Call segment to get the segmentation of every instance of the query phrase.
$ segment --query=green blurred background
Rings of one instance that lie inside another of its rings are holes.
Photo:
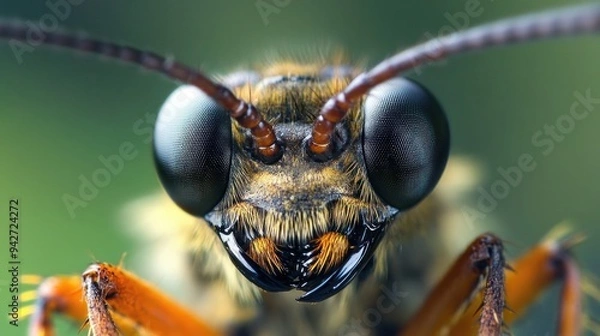
[[[135,243],[123,233],[120,211],[126,202],[159,189],[152,165],[150,147],[131,131],[133,123],[149,112],[154,113],[176,85],[161,77],[109,61],[41,48],[25,55],[20,65],[5,42],[0,45],[0,189],[3,203],[16,196],[21,200],[20,258],[22,272],[45,275],[80,272],[95,258],[116,263],[124,252],[135,251]],[[510,250],[513,257],[535,242],[558,222],[568,219],[590,238],[575,250],[585,270],[600,275],[599,243],[600,157],[600,105],[546,157],[530,142],[533,134],[569,111],[575,92],[590,89],[593,97],[600,97],[600,39],[588,37],[496,50],[468,55],[410,74],[436,94],[449,116],[453,134],[452,153],[473,156],[483,163],[486,189],[498,178],[497,168],[515,165],[521,153],[532,153],[539,166],[498,205],[492,215],[502,236],[512,242]],[[223,73],[261,62],[268,53],[313,51],[329,45],[344,47],[352,58],[374,62],[423,39],[427,32],[436,37],[440,28],[450,24],[445,15],[464,11],[465,0],[423,1],[292,1],[263,21],[254,1],[129,1],[108,1],[86,0],[63,21],[61,26],[108,40],[127,43],[174,56],[209,73]],[[115,154],[123,141],[131,141],[141,153],[124,167],[87,207],[78,209],[72,220],[61,198],[64,193],[77,194],[80,174],[88,177],[101,166],[97,156]],[[482,15],[470,18],[469,26],[504,17],[564,5],[566,1],[481,0]],[[517,335],[554,334],[556,287],[543,303],[535,305],[530,318],[514,329]],[[0,16],[37,20],[49,11],[44,1],[5,1],[0,1]],[[5,316],[8,279],[6,271],[0,271],[0,316]],[[0,335],[25,335],[26,325],[15,328],[2,321]],[[0,245],[0,270],[6,266],[8,240],[3,232]],[[77,327],[61,323],[64,334],[77,334]]]

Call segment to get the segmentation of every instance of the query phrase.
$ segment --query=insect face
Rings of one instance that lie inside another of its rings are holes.
[[[395,296],[396,280],[424,283],[431,268],[428,257],[421,258],[421,245],[410,261],[418,264],[416,275],[395,258],[401,238],[411,229],[412,215],[423,207],[407,212],[431,192],[444,169],[448,157],[449,131],[447,120],[435,98],[423,87],[396,76],[419,66],[465,52],[546,38],[600,32],[600,7],[596,4],[504,20],[454,33],[416,45],[385,60],[364,73],[339,64],[321,66],[288,64],[256,73],[246,72],[228,77],[220,84],[193,68],[153,53],[122,45],[59,32],[46,32],[35,42],[103,55],[148,69],[185,84],[171,95],[161,110],[155,129],[154,146],[156,169],[167,192],[177,205],[197,218],[176,219],[148,211],[154,222],[167,225],[181,220],[181,232],[172,239],[183,246],[170,245],[179,257],[193,259],[172,276],[191,275],[203,291],[210,285],[228,290],[227,299],[236,299],[235,306],[263,295],[247,280],[268,291],[304,290],[300,301],[323,301],[343,289],[375,260],[377,272],[360,284],[372,283],[321,305],[294,305],[312,314],[288,314],[312,318],[336,304],[354,302],[366,307],[380,307],[380,298],[370,292],[384,283],[376,275],[383,275],[387,266],[402,266],[391,272]],[[388,315],[395,329],[411,334],[437,334],[451,324],[473,296],[473,291],[484,277],[486,289],[476,312],[464,311],[466,330],[476,324],[469,318],[480,314],[480,334],[501,334],[506,318],[502,316],[509,298],[524,295],[533,298],[543,287],[540,282],[551,283],[564,274],[567,302],[579,302],[577,268],[567,253],[574,241],[562,243],[555,237],[540,246],[547,255],[542,261],[527,261],[518,269],[545,268],[534,272],[515,272],[519,278],[504,276],[505,263],[501,239],[487,233],[473,241],[442,280],[408,326],[432,330],[418,333],[404,327],[406,312]],[[105,327],[117,330],[105,308],[109,307],[138,326],[160,334],[173,334],[157,325],[171,317],[181,318],[162,327],[185,327],[189,321],[193,331],[178,334],[206,334],[204,323],[176,308],[161,310],[161,316],[136,317],[138,301],[154,307],[156,292],[118,267],[99,262],[85,271],[83,291],[78,276],[67,288],[76,294],[77,318],[87,318],[96,334]],[[41,294],[33,327],[50,330],[48,315],[54,312],[52,299],[64,300],[62,293],[48,291]],[[0,37],[9,39],[13,46],[29,42],[29,26],[24,22],[0,21]],[[566,334],[576,334],[578,316],[571,316],[570,304],[565,304],[563,321],[574,326]],[[444,206],[432,203],[422,202],[425,213]],[[340,309],[338,328],[345,321],[350,309]],[[390,311],[405,306],[404,296],[399,296]],[[127,288],[142,288],[132,301]],[[372,302],[360,302],[363,294],[371,294]],[[129,303],[122,312],[114,302]],[[86,307],[82,307],[81,291],[85,292]],[[584,104],[596,103],[595,98],[587,97]],[[205,300],[210,309],[216,308],[212,300]],[[74,313],[57,305],[60,312]],[[274,296],[263,294],[266,302]],[[328,325],[330,315],[322,314]]]
[[[417,84],[404,79],[396,79],[376,88],[362,104],[351,110],[346,120],[335,128],[335,148],[329,160],[319,160],[307,150],[313,123],[326,99],[340,89],[338,83],[347,83],[351,76],[323,75],[326,71],[307,71],[294,76],[268,76],[238,89],[238,96],[250,91],[265,119],[274,126],[275,132],[284,149],[281,158],[274,162],[262,162],[254,153],[250,134],[239,127],[232,127],[224,111],[196,88],[185,86],[174,92],[164,105],[158,118],[155,136],[155,156],[159,175],[167,191],[178,205],[195,216],[204,216],[217,232],[238,269],[255,284],[269,291],[282,291],[296,288],[307,292],[300,300],[321,301],[340,291],[367,265],[384,234],[386,227],[400,211],[408,209],[426,196],[438,181],[448,156],[449,136],[447,121],[435,98]]]

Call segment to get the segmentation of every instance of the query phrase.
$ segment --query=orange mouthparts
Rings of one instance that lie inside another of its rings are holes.
[[[241,273],[254,284],[267,291],[276,292],[296,289],[306,292],[296,300],[304,302],[320,302],[336,294],[344,288],[371,262],[373,255],[383,236],[387,225],[395,218],[394,213],[390,218],[382,222],[374,223],[368,223],[362,219],[360,223],[350,227],[344,232],[329,231],[313,239],[305,244],[292,244],[285,246],[278,245],[271,239],[267,237],[253,237],[247,234],[237,232],[234,225],[226,226],[214,226],[232,261]]]

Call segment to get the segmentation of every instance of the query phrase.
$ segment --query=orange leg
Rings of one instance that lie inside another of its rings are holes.
[[[59,313],[83,324],[88,322],[93,335],[135,335],[145,332],[157,335],[221,335],[217,331],[201,320],[195,315],[176,303],[147,283],[119,267],[103,263],[90,265],[82,276],[58,277],[49,278],[41,285],[38,291],[39,299],[29,327],[29,335],[53,335],[54,331],[51,322],[52,314]]]
[[[87,314],[83,300],[82,302],[81,279],[77,276],[65,277],[54,277],[46,279],[39,287],[37,293],[37,300],[35,308],[29,327],[29,335],[54,335],[54,330],[51,318],[52,314],[56,312],[60,313],[82,324],[86,320]]]
[[[561,271],[563,276],[564,281],[561,296],[561,304],[562,308],[559,317],[559,326],[558,330],[560,335],[578,335],[582,329],[582,317],[581,304],[582,300],[581,281],[581,275],[577,266],[571,258],[564,259]]]
[[[507,310],[504,315],[504,324],[508,325],[524,315],[526,310],[547,287],[556,281],[563,280],[563,285],[558,321],[558,335],[579,335],[581,331],[582,319],[581,307],[582,303],[579,271],[575,263],[568,253],[568,249],[572,245],[573,241],[560,242],[554,238],[536,246],[514,263],[513,271],[507,272],[506,277],[506,302]],[[477,322],[475,318],[481,301],[481,297],[479,294],[456,323],[452,325],[449,335],[463,335],[476,334],[477,328]]]
[[[88,316],[85,302],[83,296],[81,280],[81,276],[56,276],[44,280],[39,286],[36,295],[31,297],[36,300],[36,302],[29,325],[28,335],[47,336],[55,334],[52,322],[52,315],[57,313],[66,317],[83,326],[88,320]],[[120,331],[122,335],[138,335],[140,330],[133,321],[127,319],[121,316],[116,316],[115,319]],[[25,280],[24,284],[36,284],[37,281],[32,282]],[[28,312],[31,307],[24,307]]]
[[[427,299],[416,314],[409,322],[402,331],[402,335],[436,335],[446,328],[476,290],[487,269],[492,269],[497,273],[502,273],[504,265],[501,254],[501,241],[491,234],[484,234],[475,239],[457,260],[430,294]],[[493,318],[496,308],[489,304],[484,310]],[[497,277],[488,277],[489,280],[498,281],[503,281]],[[494,290],[499,289],[489,285]],[[499,267],[502,272],[497,272]]]
[[[442,333],[452,335],[496,335],[501,333],[503,328],[522,316],[529,305],[554,281],[563,280],[562,300],[559,318],[559,335],[576,335],[580,333],[582,321],[580,279],[579,270],[568,253],[569,247],[573,245],[574,241],[559,242],[558,237],[538,245],[518,260],[510,270],[504,274],[501,244],[494,236],[487,234],[477,238],[459,258],[434,289],[424,304],[402,332],[406,335],[432,335]],[[484,290],[478,290],[484,276],[486,280]]]
[[[112,330],[111,321],[101,303],[105,302],[110,306],[111,310],[136,322],[145,329],[156,335],[217,335],[221,334],[200,319],[194,314],[174,302],[157,290],[132,274],[118,267],[103,263],[91,265],[83,274],[85,293],[89,311],[89,317],[92,330],[96,335],[103,335],[102,330]]]

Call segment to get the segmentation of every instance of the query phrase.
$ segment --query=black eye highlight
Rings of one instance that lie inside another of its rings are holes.
[[[450,141],[448,121],[441,107],[433,95],[420,85],[403,78],[396,78],[380,85],[371,90],[364,104],[365,121],[363,132],[363,153],[370,183],[377,195],[390,205],[400,210],[407,209],[417,204],[432,191],[441,176],[448,158]]]
[[[182,86],[172,93],[162,107],[158,116],[154,136],[154,158],[159,177],[165,189],[175,203],[188,213],[200,217],[211,211],[214,207],[223,197],[227,189],[232,156],[232,141],[231,120],[227,111],[198,89],[192,86]]]

